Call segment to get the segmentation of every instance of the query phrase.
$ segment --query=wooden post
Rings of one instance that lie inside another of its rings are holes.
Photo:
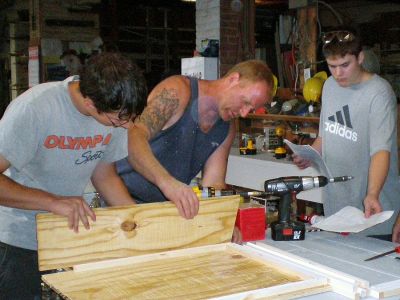
[[[300,85],[297,87],[302,90],[304,83],[304,68],[311,68],[311,75],[315,74],[316,70],[317,52],[317,10],[316,6],[308,6],[303,8],[298,9],[297,15],[298,19],[299,29],[299,45],[298,45],[300,57],[297,61],[299,65],[299,69]]]

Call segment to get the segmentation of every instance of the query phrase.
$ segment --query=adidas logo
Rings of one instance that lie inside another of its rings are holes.
[[[331,133],[345,138],[349,140],[356,141],[357,141],[357,134],[355,131],[351,130],[353,128],[351,122],[350,114],[348,105],[344,106],[343,105],[342,111],[338,111],[333,115],[327,118],[331,122],[325,122],[325,126],[324,130]]]

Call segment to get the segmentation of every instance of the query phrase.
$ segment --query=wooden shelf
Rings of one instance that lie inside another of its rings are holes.
[[[294,137],[292,133],[292,126],[291,122],[295,123],[299,123],[298,129],[299,129],[304,133],[311,133],[318,134],[319,122],[319,117],[310,117],[289,115],[275,114],[250,114],[245,118],[239,118],[236,126],[239,136],[242,136],[243,133],[255,135],[263,134],[266,127],[276,126],[270,123],[275,122],[281,122],[286,129],[286,133],[285,138],[292,140]]]
[[[280,121],[299,122],[304,122],[319,123],[319,117],[313,117],[295,116],[291,115],[271,114],[250,114],[245,118],[240,118],[243,119],[248,119],[267,120]]]

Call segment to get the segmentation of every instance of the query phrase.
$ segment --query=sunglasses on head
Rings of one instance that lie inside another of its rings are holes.
[[[338,42],[342,43],[343,42],[350,42],[354,40],[355,39],[355,35],[351,32],[347,31],[330,31],[332,32],[327,32],[322,35],[322,41],[324,45],[328,44],[335,40],[335,38]]]

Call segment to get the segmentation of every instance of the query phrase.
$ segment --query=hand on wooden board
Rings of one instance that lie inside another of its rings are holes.
[[[85,201],[83,197],[71,196],[67,197],[65,196],[61,196],[54,201],[53,202],[50,211],[56,214],[64,216],[68,218],[68,222],[69,228],[75,231],[75,232],[79,232],[79,221],[81,221],[86,229],[90,228],[88,216],[92,221],[96,221],[96,217],[94,212]]]
[[[183,183],[175,179],[164,185],[163,184],[162,191],[167,198],[169,200],[175,204],[181,216],[187,219],[191,219],[195,217],[198,213],[199,209],[199,199],[190,186]]]
[[[235,226],[234,228],[232,237],[231,242],[239,244],[242,244],[243,243],[242,236],[241,232],[239,228]]]

